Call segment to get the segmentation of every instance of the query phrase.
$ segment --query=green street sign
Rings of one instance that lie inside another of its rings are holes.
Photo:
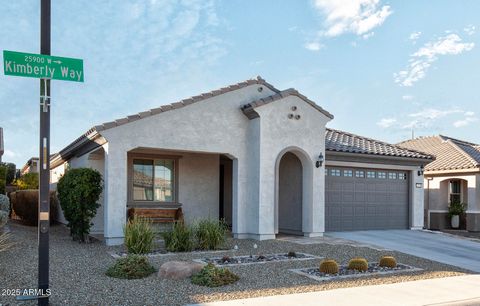
[[[38,54],[32,54],[3,50],[4,74],[8,75],[25,77],[42,78],[68,81],[83,82],[84,80],[83,65],[83,60],[79,59],[61,57]]]

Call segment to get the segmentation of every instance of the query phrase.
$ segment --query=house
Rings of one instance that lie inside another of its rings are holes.
[[[67,167],[90,167],[98,170],[104,177],[104,189],[98,214],[93,221],[93,232],[103,234],[108,245],[123,243],[123,226],[126,220],[127,209],[133,207],[182,207],[186,222],[201,218],[224,218],[232,227],[233,235],[238,238],[274,239],[279,232],[309,236],[322,236],[325,231],[400,228],[423,228],[423,176],[417,174],[418,170],[432,160],[432,156],[352,134],[326,128],[326,124],[333,119],[333,115],[294,89],[279,90],[259,77],[93,127],[51,158],[51,174],[53,186]]]
[[[24,175],[28,173],[39,173],[39,158],[37,157],[33,157],[29,159],[21,169],[20,171],[20,175]]]
[[[480,231],[480,145],[464,141],[441,135],[436,136],[423,137],[405,141],[399,144],[402,147],[415,150],[419,150],[435,156],[437,158],[425,167],[424,178],[425,176],[425,210],[427,218],[426,223],[428,228],[433,229],[439,229],[450,228],[450,221],[448,217],[448,205],[453,201],[460,201],[468,204],[466,214],[466,220],[460,223],[466,224],[466,229],[470,231]]]

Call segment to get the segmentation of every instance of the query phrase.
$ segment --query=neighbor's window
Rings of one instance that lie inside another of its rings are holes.
[[[375,178],[376,176],[374,171],[367,171],[367,178]]]
[[[459,202],[461,202],[461,182],[458,180],[452,180],[454,181],[450,181],[450,203]]]
[[[344,176],[347,177],[352,177],[353,175],[353,171],[351,170],[344,170],[343,173]]]
[[[356,172],[355,176],[358,178],[364,178],[365,176],[365,172],[363,171],[356,171],[355,174]]]
[[[133,201],[150,201],[171,202],[175,201],[174,194],[175,161],[171,159],[133,159]]]
[[[378,172],[377,174],[377,178],[380,179],[386,179],[386,173],[384,172]]]

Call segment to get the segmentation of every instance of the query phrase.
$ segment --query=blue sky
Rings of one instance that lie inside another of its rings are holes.
[[[479,143],[478,125],[480,116],[479,33],[480,1],[399,1],[361,0],[343,1],[325,0],[307,1],[287,0],[283,1],[207,0],[175,1],[166,0],[134,1],[66,1],[52,0],[52,55],[84,58],[85,83],[52,81],[52,153],[60,150],[92,126],[260,75],[279,89],[293,87],[335,115],[330,127],[394,143],[410,137],[413,129],[416,136],[443,134]],[[3,160],[15,162],[20,168],[29,157],[38,155],[38,80],[27,78],[7,77],[2,74],[0,78],[0,125],[4,128],[6,152]],[[0,49],[39,53],[39,1],[19,0],[2,2],[2,18],[0,22]]]

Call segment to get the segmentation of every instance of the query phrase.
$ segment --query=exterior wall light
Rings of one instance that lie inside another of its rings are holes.
[[[322,165],[324,161],[324,158],[323,153],[319,153],[321,154],[318,157],[318,159],[315,164],[316,166],[316,168],[320,168]]]
[[[421,165],[420,168],[417,173],[419,175],[417,176],[422,176],[424,173],[424,165]]]

